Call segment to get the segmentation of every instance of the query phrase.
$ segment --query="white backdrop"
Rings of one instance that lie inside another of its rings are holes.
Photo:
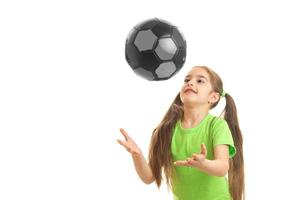
[[[30,1],[0,1],[0,199],[62,200],[71,199],[172,199],[172,194],[167,192],[165,186],[159,191],[155,185],[144,185],[136,175],[130,155],[115,140],[122,137],[118,129],[123,126],[140,146],[146,157],[152,129],[158,124],[180,88],[186,73],[193,65],[207,65],[219,73],[223,80],[225,90],[234,97],[238,110],[240,125],[244,135],[244,151],[246,171],[246,194],[248,200],[281,199],[295,199],[299,198],[295,180],[299,180],[298,144],[299,132],[297,127],[299,108],[299,79],[298,75],[300,46],[299,9],[295,1],[176,1],[172,0],[130,1]],[[181,71],[172,79],[161,82],[149,82],[135,75],[126,62],[124,52],[126,36],[132,27],[139,22],[152,17],[157,17],[170,21],[181,29],[187,41],[187,60]],[[218,114],[222,108],[221,104],[214,112]]]

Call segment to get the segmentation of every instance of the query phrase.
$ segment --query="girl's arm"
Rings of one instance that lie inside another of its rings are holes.
[[[155,180],[150,167],[146,161],[142,153],[142,152],[138,154],[132,154],[132,156],[134,163],[136,171],[142,181],[146,184],[151,184]]]
[[[207,153],[206,148],[204,144],[201,145],[201,150],[200,154],[193,154],[193,156],[183,161],[176,161],[174,164],[177,166],[185,166],[194,167],[200,170],[201,171],[213,176],[224,176],[228,173],[229,167],[229,153],[228,148],[230,148],[226,145],[217,145],[214,149],[214,154],[215,158],[214,160],[210,160],[206,159],[206,155]]]
[[[229,167],[229,153],[228,148],[230,148],[226,145],[217,145],[214,149],[214,153],[215,159],[213,160],[204,159],[203,164],[202,162],[199,166],[198,164],[199,171],[200,170],[207,173],[207,174],[215,176],[224,176],[228,173]]]
[[[125,141],[119,140],[117,140],[119,144],[120,144],[125,147],[128,152],[131,153],[135,168],[136,171],[141,180],[146,184],[150,184],[151,183],[155,180],[151,169],[146,160],[142,152],[138,146],[134,141],[127,133],[124,129],[120,129],[120,131],[124,137],[125,139]]]

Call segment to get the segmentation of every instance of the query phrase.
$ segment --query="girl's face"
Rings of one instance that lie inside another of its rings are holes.
[[[202,68],[196,67],[191,70],[187,75],[184,80],[184,83],[181,89],[180,94],[181,101],[186,105],[208,105],[211,103],[215,102],[215,95],[212,91],[212,87],[210,82],[209,75],[206,70]]]

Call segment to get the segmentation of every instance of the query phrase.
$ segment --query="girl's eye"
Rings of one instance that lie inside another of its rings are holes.
[[[204,81],[200,79],[196,81],[199,83],[204,83]]]
[[[189,80],[190,79],[184,79],[184,81],[186,84]]]

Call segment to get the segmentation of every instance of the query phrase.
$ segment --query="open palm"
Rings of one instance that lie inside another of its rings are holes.
[[[119,144],[123,146],[127,151],[133,155],[136,154],[141,154],[141,151],[137,144],[135,142],[128,134],[125,130],[121,128],[120,131],[124,137],[125,139],[125,141],[119,139],[117,140]]]
[[[201,166],[201,164],[205,161],[207,154],[207,150],[205,144],[201,144],[201,149],[200,153],[195,153],[190,157],[185,160],[179,160],[174,162],[175,166],[179,166],[196,167]]]

